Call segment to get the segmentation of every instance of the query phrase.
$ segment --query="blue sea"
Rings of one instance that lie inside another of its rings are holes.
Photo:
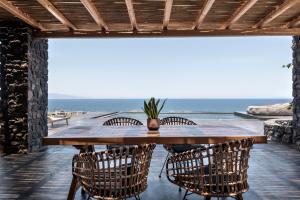
[[[271,104],[291,102],[291,99],[168,99],[162,113],[168,113],[165,115],[170,115],[169,113],[174,113],[187,117],[195,119],[226,119],[239,118],[232,113],[238,111],[241,112],[245,112],[248,106],[253,105],[266,105]],[[143,105],[143,99],[49,99],[49,113],[57,110],[72,111],[99,112],[107,113],[114,112],[140,112]],[[138,113],[134,115],[138,118],[143,118],[144,114]],[[133,114],[123,114],[128,116],[128,115],[132,116]]]
[[[167,112],[218,112],[222,113],[240,111],[245,111],[249,105],[263,105],[279,103],[283,103],[290,102],[292,99],[167,99],[166,105],[162,111]],[[48,103],[49,105],[49,112],[52,112],[56,110],[75,111],[100,112],[124,112],[141,111],[141,106],[142,108],[144,99],[49,99]]]

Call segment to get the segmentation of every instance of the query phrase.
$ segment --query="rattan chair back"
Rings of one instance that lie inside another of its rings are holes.
[[[248,190],[247,173],[248,167],[249,153],[255,139],[243,139],[241,140],[233,141],[215,145],[204,149],[197,149],[173,155],[168,158],[166,170],[168,179],[173,183],[194,193],[208,197],[227,197],[240,195]]]
[[[181,125],[197,125],[196,123],[191,120],[184,118],[176,116],[168,116],[170,117],[166,117],[160,120],[160,124],[163,125],[170,125],[174,126]],[[175,145],[167,144],[169,145],[165,144],[162,146],[170,153],[174,153],[174,146],[177,146],[174,144]]]
[[[88,194],[92,197],[98,199],[125,199],[130,197],[137,196],[147,188],[147,178],[149,170],[152,153],[155,147],[155,144],[147,144],[145,145],[125,146],[115,149],[107,151],[85,153],[74,155],[72,166],[73,175]]]
[[[103,126],[137,126],[142,125],[144,124],[140,121],[139,120],[127,117],[115,117],[117,118],[113,118],[108,120],[103,123]]]
[[[181,117],[173,116],[169,116],[171,117],[166,117],[160,120],[160,124],[163,125],[197,125],[196,123],[191,120]]]

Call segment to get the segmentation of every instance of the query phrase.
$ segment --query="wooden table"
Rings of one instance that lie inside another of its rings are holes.
[[[45,145],[89,145],[112,144],[141,144],[145,143],[168,144],[213,144],[235,139],[250,138],[255,138],[255,143],[267,143],[267,138],[261,133],[256,133],[239,127],[227,125],[197,125],[193,126],[162,126],[158,132],[149,132],[145,126],[139,126],[135,127],[131,126],[112,127],[102,126],[74,126],[47,137],[43,139]]]
[[[72,145],[80,149],[80,152],[84,152],[93,151],[93,145],[108,144],[141,144],[145,143],[168,144],[212,144],[224,142],[229,140],[247,138],[255,138],[255,143],[267,143],[267,138],[263,134],[253,132],[239,127],[227,125],[198,125],[192,126],[162,126],[159,131],[149,132],[145,126],[121,126],[117,127],[97,126],[74,126],[47,137],[45,137],[43,141],[45,145]],[[68,199],[73,199],[78,188],[77,182],[73,177],[69,192]]]

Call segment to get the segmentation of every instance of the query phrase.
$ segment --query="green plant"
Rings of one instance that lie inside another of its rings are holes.
[[[288,68],[288,69],[293,67],[293,64],[291,63],[289,63],[285,65],[282,65],[283,68]]]
[[[148,119],[158,119],[158,117],[165,104],[166,100],[166,98],[161,105],[159,105],[160,103],[160,99],[156,100],[155,99],[153,96],[149,101],[144,100],[144,108],[142,108],[145,114],[147,115]]]

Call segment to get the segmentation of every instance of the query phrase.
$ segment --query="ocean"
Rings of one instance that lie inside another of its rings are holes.
[[[233,116],[233,112],[239,111],[244,113],[249,105],[266,105],[271,104],[291,102],[291,99],[168,99],[164,108],[162,112],[168,114],[163,114],[161,117],[165,117],[163,115],[170,115],[170,113],[189,118],[196,119],[234,119],[239,117],[234,115]],[[97,112],[105,113],[116,112],[123,112],[123,115],[139,118],[139,119],[144,118],[144,114],[134,112],[140,112],[143,105],[143,99],[49,99],[49,112],[53,112],[57,110],[72,111]],[[133,112],[128,114],[127,112]]]

